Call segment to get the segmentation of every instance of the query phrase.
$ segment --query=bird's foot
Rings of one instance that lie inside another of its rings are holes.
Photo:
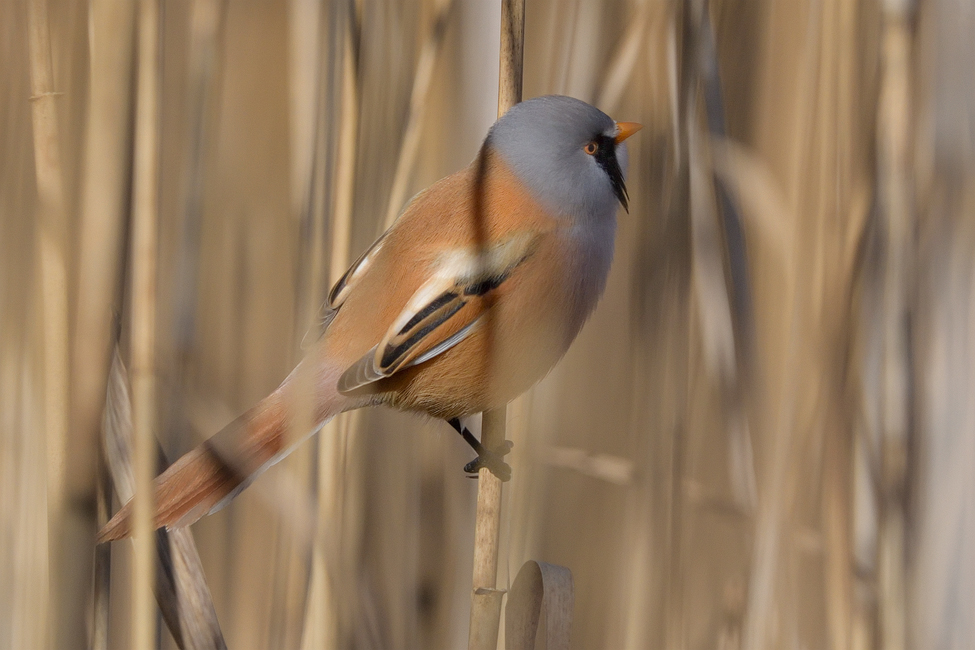
[[[464,466],[463,471],[471,476],[471,478],[477,478],[480,468],[486,468],[496,477],[503,482],[509,481],[511,477],[511,467],[502,458],[509,453],[514,443],[506,440],[503,449],[496,451],[488,450],[482,446],[478,451],[478,455],[475,459]]]
[[[465,466],[463,471],[468,474],[470,478],[478,478],[478,471],[482,468],[486,468],[500,480],[505,483],[511,479],[511,467],[502,460],[504,456],[510,453],[513,443],[505,440],[502,449],[496,451],[488,450],[467,428],[462,426],[459,418],[452,418],[447,421],[478,454],[476,458]]]

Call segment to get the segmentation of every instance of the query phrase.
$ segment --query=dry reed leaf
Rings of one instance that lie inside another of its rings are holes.
[[[918,15],[907,24],[917,29],[914,68],[917,72],[913,129],[916,151],[908,169],[918,184],[914,257],[916,275],[910,295],[910,356],[913,384],[909,440],[908,473],[906,487],[906,518],[900,521],[897,503],[891,510],[894,517],[889,530],[880,532],[894,552],[902,534],[907,533],[904,557],[890,557],[892,579],[906,566],[906,647],[968,647],[975,638],[975,621],[967,614],[975,603],[975,569],[969,551],[975,535],[975,522],[970,515],[975,483],[971,469],[975,455],[975,412],[972,392],[975,381],[972,340],[975,329],[975,268],[975,230],[972,219],[975,208],[975,144],[973,126],[975,87],[970,76],[975,44],[970,36],[975,23],[975,16],[960,3],[948,0],[917,4]],[[898,459],[893,453],[882,465],[896,470]],[[896,600],[886,605],[895,613]]]
[[[709,2],[695,2],[688,6],[693,51],[691,57],[700,86],[709,137],[706,142],[695,126],[699,121],[696,99],[687,113],[691,132],[687,135],[691,181],[691,214],[700,216],[692,220],[695,246],[695,263],[699,254],[706,255],[703,266],[694,266],[711,277],[699,278],[699,287],[705,288],[711,298],[701,311],[705,322],[718,314],[717,322],[704,325],[704,332],[710,332],[708,349],[714,354],[719,349],[725,364],[730,363],[729,354],[734,354],[735,369],[719,375],[726,419],[725,430],[728,440],[728,464],[734,498],[741,507],[752,510],[757,502],[757,480],[750,427],[743,400],[751,386],[741,384],[742,379],[747,379],[753,362],[754,330],[753,298],[743,220],[735,186],[725,182],[716,174],[713,150],[716,142],[724,141],[726,130],[725,107]],[[707,195],[702,183],[700,164],[710,172],[711,188]],[[714,249],[712,228],[718,228],[722,251],[718,254]],[[706,210],[715,214],[701,214],[695,203],[705,202]],[[724,285],[725,298],[718,296],[719,283]],[[712,360],[712,373],[717,364]]]
[[[592,453],[583,449],[553,446],[547,449],[543,449],[540,454],[544,462],[556,467],[571,469],[582,474],[622,486],[631,484],[634,472],[634,464],[632,460],[607,454]]]
[[[423,45],[418,60],[410,99],[409,112],[393,179],[385,218],[381,229],[386,230],[391,226],[406,203],[409,180],[416,162],[420,149],[422,129],[428,104],[428,96],[433,78],[433,73],[439,57],[451,12],[455,4],[455,0],[437,0],[429,35]]]
[[[207,177],[204,159],[213,138],[214,81],[223,63],[218,53],[221,45],[226,14],[226,0],[194,0],[189,19],[185,102],[186,106],[186,125],[180,148],[182,230],[173,281],[175,296],[174,300],[173,335],[177,356],[177,384],[181,384],[195,331],[195,314],[199,276],[201,224],[205,183]]]
[[[170,530],[161,529],[155,532],[156,554],[156,574],[155,595],[164,619],[179,648],[189,650],[225,650],[227,646],[224,640],[193,536],[188,527]],[[129,391],[127,370],[117,349],[114,353],[108,381],[103,427],[105,455],[119,500],[124,503],[134,496],[135,486],[132,465],[132,408]],[[161,449],[156,449],[161,459]]]
[[[735,386],[737,372],[731,306],[727,291],[721,235],[718,225],[718,210],[713,191],[711,168],[705,143],[706,137],[701,133],[692,116],[686,124],[690,163],[690,218],[692,226],[693,270],[692,277],[702,333],[706,361],[711,377],[721,385]]]
[[[627,22],[627,29],[612,60],[608,65],[608,72],[604,75],[602,84],[596,95],[595,105],[609,115],[615,115],[636,67],[641,50],[645,44],[645,35],[649,29],[651,21],[655,16],[651,1],[644,1],[637,4],[635,14]]]
[[[797,218],[790,206],[778,181],[767,164],[745,146],[730,139],[714,138],[711,142],[711,152],[713,168],[718,180],[730,190],[742,208],[742,219],[750,236],[761,238],[763,252],[774,257],[782,272],[794,273],[793,266],[787,263],[787,252],[794,239],[794,231]]]
[[[728,278],[728,283],[738,361],[747,371],[753,336],[752,292],[743,224],[738,206],[731,195],[732,189],[715,182],[714,189],[719,212]],[[708,129],[711,139],[724,138],[726,131],[725,109],[713,27],[711,22],[709,3],[702,1],[696,21],[697,54],[701,86]],[[708,161],[711,146],[708,142]]]
[[[539,622],[545,620],[544,647],[548,650],[569,650],[574,600],[574,590],[572,574],[569,568],[531,560],[522,565],[510,589],[505,610],[505,650],[535,650]]]
[[[111,633],[111,604],[110,600],[111,584],[111,545],[105,544],[95,546],[94,553],[92,588],[90,650],[108,650]],[[113,484],[104,453],[99,455],[97,506],[96,524],[102,527],[111,517],[113,498]],[[103,431],[107,430],[107,424],[103,417]]]

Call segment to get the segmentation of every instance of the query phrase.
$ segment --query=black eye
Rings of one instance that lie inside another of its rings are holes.
[[[599,149],[598,145],[595,141],[591,141],[585,145],[584,149],[587,154],[591,155],[595,155]]]

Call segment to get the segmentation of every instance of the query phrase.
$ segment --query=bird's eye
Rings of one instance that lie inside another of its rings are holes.
[[[591,141],[585,145],[584,149],[587,154],[591,155],[595,155],[598,150],[598,145],[595,141]]]

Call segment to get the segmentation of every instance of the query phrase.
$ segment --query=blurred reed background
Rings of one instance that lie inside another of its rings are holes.
[[[615,265],[601,305],[561,365],[508,411],[514,477],[504,491],[500,586],[529,558],[568,566],[575,580],[573,649],[975,648],[975,276],[975,4],[956,0],[527,0],[525,96],[566,93],[647,128],[630,142],[630,213],[621,213]],[[373,240],[413,193],[470,162],[496,113],[500,5],[482,0],[352,1],[168,0],[160,3],[156,332],[139,370],[155,381],[157,435],[171,460],[273,389],[293,366],[332,279]],[[129,362],[143,331],[132,332],[132,211],[137,63],[137,5],[120,0],[4,0],[0,16],[0,648],[129,648],[129,542],[95,552],[91,541],[103,511],[99,443],[111,347],[117,331]],[[466,647],[476,485],[460,472],[472,452],[446,424],[372,409],[340,420],[267,473],[229,507],[192,528],[228,648],[452,649]],[[176,646],[162,625],[160,647]]]

